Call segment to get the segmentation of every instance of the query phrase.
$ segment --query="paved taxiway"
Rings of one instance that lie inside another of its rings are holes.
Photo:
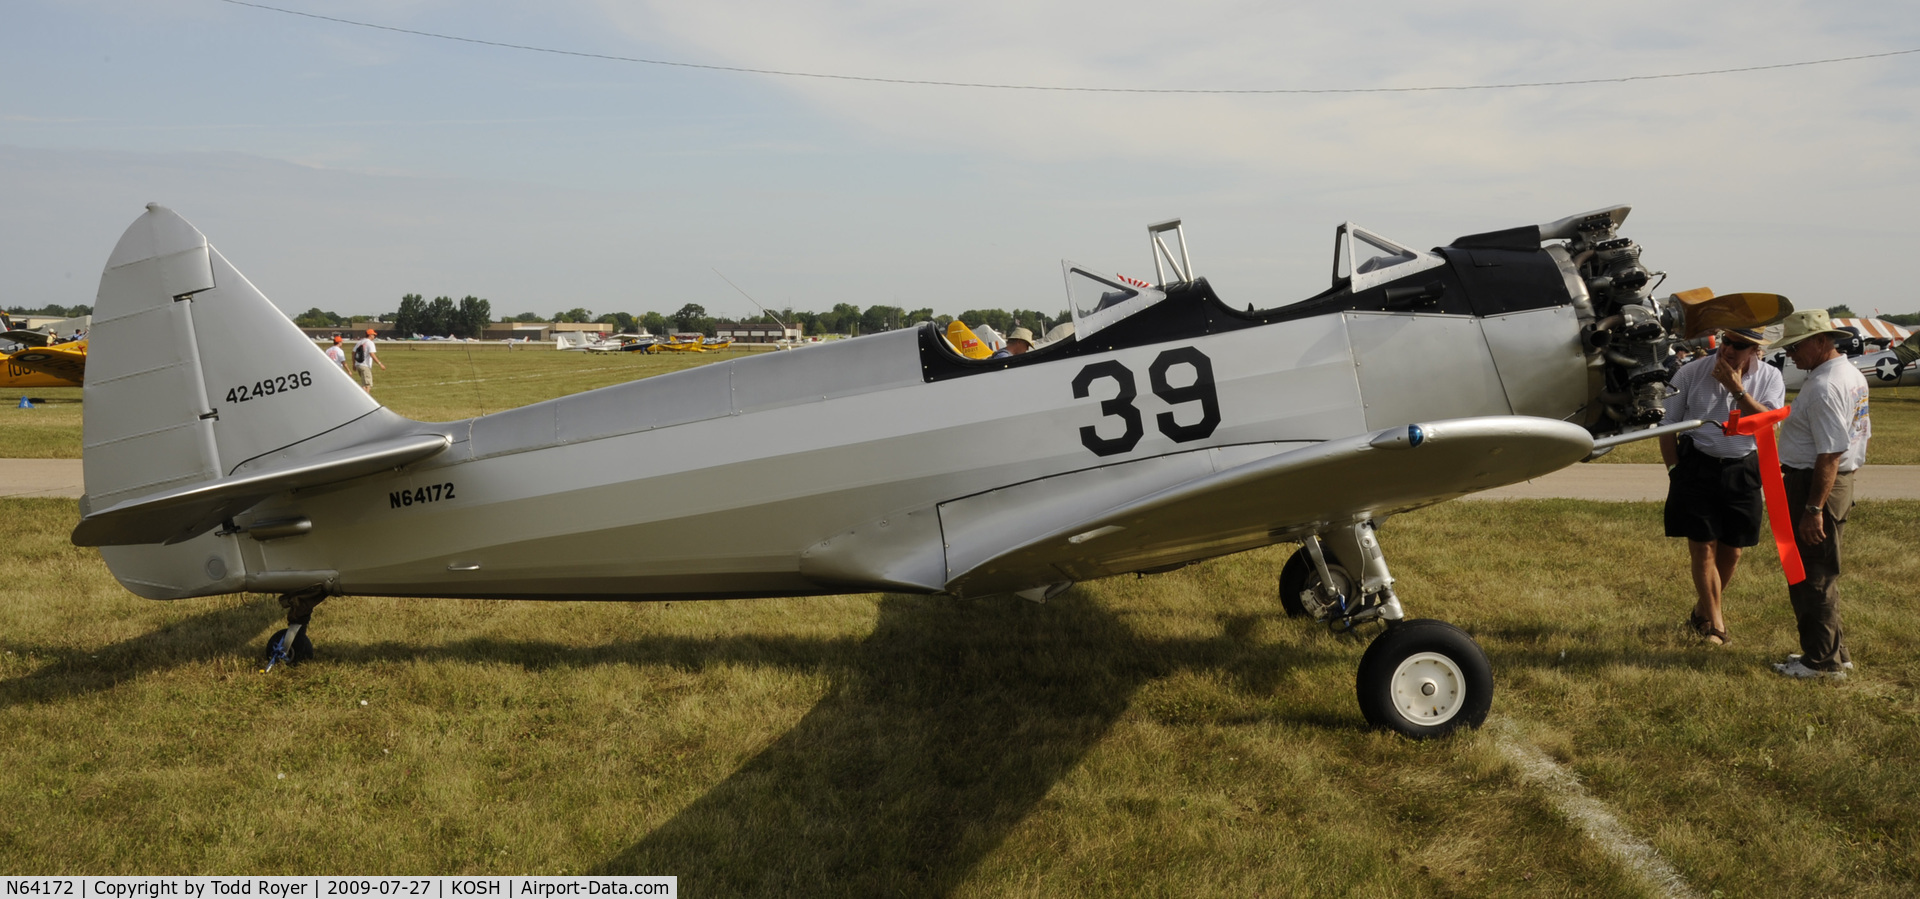
[[[1665,497],[1667,480],[1663,467],[1656,464],[1578,464],[1541,478],[1473,495],[1467,498],[1478,500],[1564,498],[1612,501],[1662,501]],[[79,497],[84,490],[80,460],[50,459],[0,459],[0,497]],[[1920,465],[1870,465],[1861,470],[1856,483],[1856,498],[1869,500],[1920,499]]]

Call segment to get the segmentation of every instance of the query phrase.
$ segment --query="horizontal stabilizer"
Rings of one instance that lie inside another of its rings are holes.
[[[273,494],[339,482],[398,467],[437,455],[450,445],[449,438],[435,433],[384,440],[312,457],[284,467],[162,491],[87,513],[71,535],[74,545],[99,546],[179,542],[197,537]]]

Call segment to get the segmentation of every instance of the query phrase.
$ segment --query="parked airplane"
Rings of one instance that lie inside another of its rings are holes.
[[[88,340],[84,338],[61,340],[59,333],[71,331],[85,332],[90,326],[91,316],[85,316],[56,322],[44,328],[32,329],[17,327],[9,316],[0,313],[0,339],[12,344],[14,348],[0,352],[0,390],[17,388],[74,387],[83,386],[87,359]]]
[[[1079,581],[1172,567],[1288,540],[1304,544],[1282,572],[1284,607],[1342,628],[1383,620],[1356,678],[1366,720],[1417,737],[1482,723],[1494,688],[1488,658],[1463,630],[1436,620],[1406,620],[1375,530],[1392,515],[1547,473],[1660,429],[1616,433],[1660,420],[1668,347],[1712,328],[1778,321],[1791,307],[1771,294],[1653,298],[1638,244],[1617,234],[1627,206],[1458,239],[1431,252],[1405,247],[1351,224],[1339,226],[1332,287],[1299,303],[1225,304],[1164,239],[1178,221],[1149,228],[1160,283],[1140,287],[1067,263],[1074,335],[1018,356],[973,360],[958,354],[932,323],[785,353],[753,355],[458,422],[413,422],[382,407],[340,372],[186,220],[156,204],[130,226],[106,264],[95,312],[100,374],[86,386],[83,512],[72,541],[95,547],[128,590],[158,600],[248,591],[281,593],[290,625],[269,641],[272,659],[310,657],[307,627],[316,604],[333,595],[615,600],[752,597],[884,591],[969,597],[1008,593],[1042,601]]]
[[[1913,364],[1920,358],[1920,334],[1911,334],[1883,350],[1872,352],[1857,352],[1849,356],[1849,360],[1866,378],[1870,388],[1920,386],[1920,365]],[[1798,390],[1805,379],[1806,373],[1787,363],[1784,352],[1770,354],[1767,362],[1781,368],[1785,387],[1789,390]]]
[[[619,334],[604,338],[593,332],[557,332],[555,336],[556,349],[565,351],[574,350],[593,352],[627,352],[640,350],[659,339],[628,334]]]
[[[699,335],[689,335],[675,334],[663,341],[655,341],[644,346],[639,350],[648,354],[658,354],[664,352],[704,352],[722,350],[730,347],[733,342],[732,338],[712,338]]]

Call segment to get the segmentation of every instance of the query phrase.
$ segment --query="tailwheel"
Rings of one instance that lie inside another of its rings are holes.
[[[325,592],[310,591],[300,593],[286,594],[279,597],[279,604],[287,610],[288,625],[270,637],[267,646],[264,671],[269,672],[278,665],[292,666],[312,659],[315,651],[308,632],[315,607],[327,598]]]
[[[1308,549],[1303,547],[1294,552],[1283,566],[1279,575],[1279,590],[1282,607],[1289,617],[1309,617],[1316,621],[1326,621],[1343,611],[1342,602],[1357,596],[1355,582],[1348,570],[1329,554],[1325,556],[1331,584],[1323,583]]]
[[[286,644],[287,633],[294,628],[290,626],[277,631],[269,638],[266,648],[266,671],[278,665],[292,666],[312,659],[314,652],[313,645],[303,626],[294,635],[290,650]]]
[[[1363,656],[1357,673],[1357,694],[1362,713],[1369,724],[1420,739],[1444,736],[1459,728],[1481,726],[1490,710],[1493,688],[1491,666],[1484,652],[1467,633],[1452,625],[1432,618],[1394,623],[1376,637]]]

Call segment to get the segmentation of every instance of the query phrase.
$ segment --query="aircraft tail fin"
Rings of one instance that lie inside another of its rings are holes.
[[[363,419],[381,408],[185,220],[164,206],[150,205],[123,235],[107,264],[96,299],[84,391],[83,464],[87,493],[82,505],[84,514],[230,479],[244,464]]]
[[[973,330],[960,320],[955,320],[948,325],[945,336],[952,346],[961,354],[969,358],[978,359],[988,358],[992,352]]]

